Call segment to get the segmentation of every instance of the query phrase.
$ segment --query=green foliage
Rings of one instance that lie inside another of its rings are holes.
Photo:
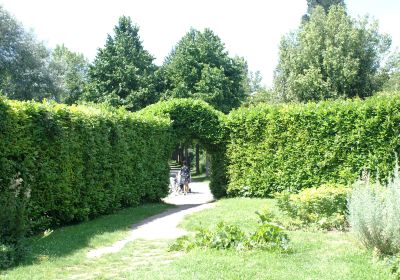
[[[230,132],[229,141],[227,148],[227,170],[229,181],[228,195],[266,197],[273,193],[288,190],[292,192],[311,186],[317,186],[327,183],[341,183],[346,184],[355,182],[364,168],[374,174],[378,173],[382,180],[389,178],[394,166],[393,151],[400,152],[399,140],[400,128],[398,124],[400,120],[400,98],[396,96],[380,96],[370,98],[366,100],[342,101],[301,104],[261,105],[251,108],[242,108],[231,113],[228,117],[227,126]]]
[[[353,230],[359,239],[365,247],[375,249],[379,254],[386,255],[392,255],[400,253],[400,180],[397,169],[398,167],[396,164],[395,178],[391,180],[387,186],[383,186],[379,183],[371,184],[367,181],[359,181],[355,183],[354,188],[349,199],[348,205],[349,211],[349,222]]]
[[[204,100],[215,108],[225,113],[229,112],[233,108],[239,107],[245,96],[247,77],[247,65],[243,58],[230,58],[224,46],[219,37],[210,30],[206,29],[202,32],[192,29],[178,42],[171,53],[167,58],[163,67],[162,72],[165,79],[165,89],[164,98],[192,98]]]
[[[223,222],[219,222],[215,230],[201,229],[198,230],[193,238],[189,236],[184,236],[179,238],[170,246],[170,250],[183,250],[188,251],[197,247],[200,248],[212,248],[220,250],[230,249],[243,250],[252,250],[257,249],[273,251],[286,251],[289,249],[288,244],[289,240],[287,235],[279,225],[269,222],[268,215],[256,212],[260,219],[259,224],[255,231],[247,235],[239,226],[231,224],[227,224]]]
[[[245,234],[238,226],[234,225],[230,225],[220,221],[217,225],[215,232],[207,229],[199,229],[193,239],[191,236],[184,236],[179,238],[171,245],[170,250],[183,250],[188,251],[193,249],[197,247],[204,248],[227,249],[240,249],[244,247],[245,239]]]
[[[348,188],[342,185],[334,184],[326,184],[316,188],[311,188],[305,189],[296,194],[292,194],[286,191],[276,194],[277,202],[278,207],[286,213],[292,218],[300,220],[301,223],[308,226],[311,225],[323,229],[344,229],[346,226],[346,218],[345,220],[347,201],[347,197],[349,192]]]
[[[75,53],[71,51],[63,45],[57,45],[51,55],[51,60],[49,66],[49,68],[55,79],[58,88],[57,101],[67,104],[72,104],[77,102],[86,87],[87,79],[87,74],[89,66],[89,63],[85,57],[81,54]]]
[[[6,96],[13,99],[24,100],[41,100],[44,98],[55,98],[56,89],[53,78],[48,68],[49,56],[49,52],[42,43],[38,41],[32,33],[25,30],[23,26],[18,22],[0,5],[0,91]]]
[[[400,91],[400,51],[397,50],[391,54],[388,58],[383,70],[384,72],[385,80],[383,85],[383,89],[386,91],[391,91],[396,92]]]
[[[274,91],[272,89],[264,88],[259,89],[259,90],[248,95],[245,101],[242,105],[242,106],[247,107],[254,106],[261,103],[267,103],[272,104],[277,102],[278,101],[276,98]]]
[[[104,102],[113,106],[125,106],[128,110],[135,111],[145,107],[158,101],[159,97],[156,88],[156,79],[155,75],[156,67],[153,63],[154,58],[143,48],[142,43],[138,35],[139,29],[136,25],[133,25],[130,18],[124,16],[119,18],[118,24],[114,29],[114,37],[108,35],[106,43],[104,48],[99,50],[93,65],[89,70],[89,86],[88,90],[83,97],[84,100],[98,102]]]
[[[12,179],[9,186],[5,186],[7,191],[0,194],[0,204],[3,210],[0,213],[0,269],[7,268],[19,262],[24,256],[26,249],[24,245],[24,240],[26,233],[26,202],[30,195],[29,191],[24,183],[22,178],[18,175]]]
[[[22,180],[21,190],[18,195],[26,194],[26,214],[29,230],[33,232],[64,224],[83,221],[96,216],[112,212],[123,207],[133,206],[145,201],[156,201],[168,194],[168,174],[169,168],[167,162],[171,148],[171,134],[169,121],[153,117],[136,116],[123,110],[110,110],[112,108],[76,106],[68,107],[64,105],[28,102],[19,102],[0,99],[0,195],[6,205],[14,205],[16,197],[13,185],[15,180]],[[7,221],[2,220],[1,229],[7,228]],[[8,234],[2,233],[2,238]]]
[[[282,38],[280,46],[279,62],[275,74],[275,87],[278,97],[281,101],[295,101],[306,102],[310,100],[320,100],[344,97],[363,97],[370,96],[382,87],[378,72],[380,64],[390,45],[390,37],[378,33],[378,27],[376,22],[369,23],[367,18],[358,21],[353,19],[348,15],[343,7],[337,5],[330,8],[327,14],[321,6],[312,9],[310,21],[301,24],[298,30]]]
[[[399,280],[400,278],[400,255],[396,255],[387,258],[386,261],[390,269],[390,270],[394,277],[394,279]]]
[[[174,145],[180,142],[185,143],[192,140],[198,141],[207,151],[211,156],[211,178],[210,187],[214,197],[219,198],[226,195],[226,187],[227,183],[226,170],[226,147],[227,131],[225,126],[226,116],[213,108],[205,102],[200,100],[186,99],[171,99],[171,100],[160,102],[150,106],[138,112],[139,115],[150,116],[159,116],[170,120],[172,124],[173,134],[176,136],[174,140]]]
[[[345,6],[344,0],[307,0],[308,11],[310,14],[315,7],[320,6],[326,11],[324,12],[328,12],[330,8],[334,5],[338,5]]]

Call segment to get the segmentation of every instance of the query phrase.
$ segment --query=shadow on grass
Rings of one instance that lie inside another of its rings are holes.
[[[125,230],[129,230],[133,225],[143,221],[152,216],[159,214],[168,209],[174,210],[174,205],[159,203],[145,204],[137,207],[127,208],[110,215],[102,216],[90,221],[74,225],[59,228],[47,236],[36,236],[29,238],[26,242],[29,247],[29,251],[25,259],[20,265],[29,265],[34,263],[43,256],[49,259],[62,257],[72,254],[77,251],[86,247],[90,248],[90,242],[94,236]]]

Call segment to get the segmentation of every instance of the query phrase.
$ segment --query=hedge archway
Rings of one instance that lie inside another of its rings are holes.
[[[211,156],[211,161],[210,188],[215,198],[219,198],[226,195],[227,180],[225,159],[227,132],[225,124],[225,120],[226,116],[221,112],[216,110],[204,101],[191,99],[172,99],[167,101],[163,101],[149,106],[137,113],[141,115],[150,115],[162,117],[170,120],[171,128],[171,145],[167,148],[171,153],[176,144],[193,140],[197,140],[207,151]]]

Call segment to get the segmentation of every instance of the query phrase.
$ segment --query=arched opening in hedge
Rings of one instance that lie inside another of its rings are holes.
[[[226,190],[227,180],[225,159],[227,132],[226,134],[225,121],[226,116],[223,113],[216,110],[204,101],[189,99],[174,99],[165,101],[149,106],[137,113],[143,115],[151,115],[169,119],[171,124],[171,145],[165,148],[171,153],[177,144],[189,142],[194,140],[205,148],[211,159],[210,188],[215,198],[219,198],[226,195]]]

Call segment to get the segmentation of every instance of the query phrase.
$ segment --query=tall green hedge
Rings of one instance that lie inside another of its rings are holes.
[[[229,143],[227,147],[228,173],[229,179],[228,194],[233,195],[256,196],[263,197],[277,191],[288,190],[297,190],[330,182],[347,183],[357,179],[363,169],[369,170],[373,177],[378,176],[382,180],[387,179],[393,171],[396,153],[400,152],[400,97],[396,96],[392,97],[378,96],[366,100],[323,102],[317,103],[267,106],[261,105],[251,108],[243,108],[230,113],[227,124],[230,131]]]
[[[171,132],[169,120],[148,116],[138,116],[123,110],[115,110],[98,107],[74,106],[69,107],[65,105],[10,101],[0,98],[0,196],[2,200],[1,211],[7,211],[13,207],[3,208],[8,203],[5,198],[10,197],[20,201],[25,201],[27,225],[32,231],[42,230],[51,227],[85,220],[98,215],[109,213],[122,207],[137,205],[142,202],[158,200],[167,194],[169,168],[167,162],[171,148]],[[11,233],[4,229],[6,225],[1,225],[3,237]]]
[[[171,121],[175,144],[189,142],[195,140],[203,145],[211,156],[211,177],[210,188],[215,198],[219,198],[226,195],[227,178],[226,175],[226,163],[225,159],[227,138],[228,135],[226,127],[226,115],[216,110],[204,101],[192,99],[171,99],[147,107],[137,113],[146,116],[159,116],[167,119]]]

